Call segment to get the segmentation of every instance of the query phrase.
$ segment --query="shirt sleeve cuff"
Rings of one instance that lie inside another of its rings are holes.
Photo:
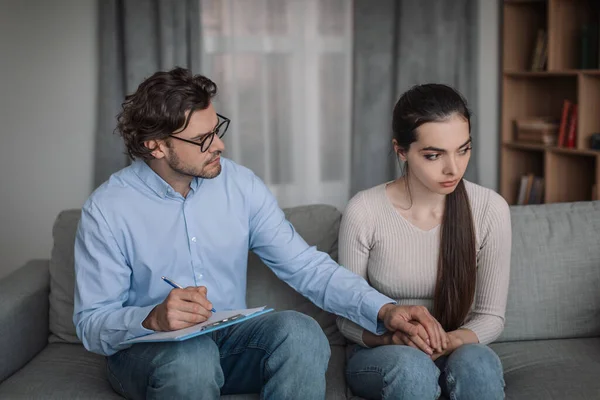
[[[368,294],[366,295],[363,301],[361,309],[361,316],[363,321],[361,325],[367,330],[375,334],[380,335],[387,331],[383,322],[378,320],[378,314],[381,308],[386,304],[397,304],[397,302],[382,294],[375,290],[373,290]]]
[[[149,306],[132,308],[132,313],[131,311],[128,327],[128,334],[125,340],[150,334],[156,332],[142,326],[143,322],[155,306],[154,304]]]

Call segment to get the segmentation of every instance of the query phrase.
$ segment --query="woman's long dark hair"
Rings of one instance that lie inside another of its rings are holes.
[[[442,224],[437,279],[434,298],[434,317],[439,321],[446,331],[452,331],[461,326],[470,310],[475,295],[476,275],[477,270],[475,232],[470,204],[462,178],[454,191],[446,196]],[[471,131],[470,114],[463,96],[452,88],[441,84],[426,84],[413,87],[401,96],[394,108],[392,125],[394,136],[400,148],[407,152],[412,142],[417,141],[417,128],[424,123],[444,121],[455,115],[463,117],[468,123]],[[410,173],[409,165],[406,164],[406,174]]]

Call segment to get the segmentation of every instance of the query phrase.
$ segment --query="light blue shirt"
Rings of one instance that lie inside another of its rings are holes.
[[[195,178],[191,183],[188,195],[184,198],[142,161],[137,161],[115,174],[92,194],[83,207],[75,243],[75,290],[74,321],[78,336],[89,351],[108,356],[129,346],[119,345],[123,341],[152,332],[141,325],[152,309],[164,300],[172,288],[161,279],[163,275],[184,286],[207,286],[209,299],[218,311],[246,308],[246,283],[248,250],[254,251],[277,276],[320,307],[332,313],[346,317],[372,332],[380,334],[385,330],[377,320],[378,311],[383,305],[394,301],[371,288],[364,279],[335,263],[327,254],[307,245],[285,218],[274,197],[261,180],[248,169],[222,157],[222,173],[214,179]]]

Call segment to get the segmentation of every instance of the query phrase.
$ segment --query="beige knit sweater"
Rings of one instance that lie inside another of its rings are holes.
[[[359,193],[351,199],[345,210],[340,229],[339,244],[339,258],[340,264],[363,277],[378,291],[398,301],[399,305],[424,305],[432,312],[440,243],[440,225],[428,231],[419,229],[402,216],[393,206],[386,193],[385,183]],[[477,271],[475,299],[471,310],[462,328],[471,329],[477,336],[481,344],[487,344],[495,340],[503,330],[510,270],[511,230],[510,212],[506,201],[496,192],[465,180],[465,185],[471,206],[476,234]],[[343,336],[367,348],[362,339],[363,328],[342,317],[338,317],[337,324]]]

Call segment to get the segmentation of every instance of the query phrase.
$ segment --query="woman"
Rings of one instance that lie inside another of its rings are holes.
[[[511,225],[508,205],[499,194],[462,179],[471,155],[470,113],[462,96],[450,87],[438,84],[427,84],[414,87],[401,96],[393,111],[393,147],[396,154],[405,164],[405,174],[398,179],[358,193],[348,204],[340,228],[340,263],[369,281],[374,288],[404,304],[422,305],[428,308],[446,332],[447,346],[433,349],[418,336],[408,336],[400,332],[389,332],[379,337],[340,317],[337,325],[344,336],[357,344],[350,352],[346,370],[347,381],[354,394],[369,399],[436,399],[441,395],[453,399],[504,399],[504,384],[502,366],[496,354],[486,345],[496,339],[503,329],[510,268]]]

